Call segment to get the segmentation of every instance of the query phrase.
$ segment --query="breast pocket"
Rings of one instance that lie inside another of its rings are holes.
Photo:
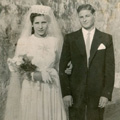
[[[102,61],[105,57],[105,51],[107,50],[103,49],[100,49],[102,50],[97,50],[96,55],[96,59],[101,60],[102,58]]]
[[[96,51],[98,52],[96,53],[103,53],[104,54],[106,50],[107,49],[101,49]]]

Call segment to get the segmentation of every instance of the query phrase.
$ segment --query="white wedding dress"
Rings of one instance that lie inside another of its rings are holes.
[[[57,41],[55,37],[48,37],[38,38],[33,35],[31,35],[28,40],[22,41],[18,43],[16,55],[20,56],[18,55],[26,54],[33,57],[32,62],[33,64],[37,65],[42,74],[42,78],[45,79],[49,78],[52,79],[53,82],[54,80],[53,84],[46,83],[42,82],[37,82],[29,81],[28,79],[24,79],[22,83],[21,94],[20,101],[21,107],[20,118],[18,119],[23,120],[67,120],[63,102],[62,99],[61,90],[60,86],[58,73],[55,68],[56,62],[58,62],[56,59],[56,41]]]

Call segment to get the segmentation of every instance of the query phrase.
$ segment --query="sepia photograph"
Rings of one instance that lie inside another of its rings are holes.
[[[0,0],[0,120],[120,120],[120,47],[120,0],[46,0]]]

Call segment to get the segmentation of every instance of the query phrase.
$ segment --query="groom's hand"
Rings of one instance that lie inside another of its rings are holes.
[[[101,96],[99,102],[99,106],[97,107],[104,108],[108,102],[108,98]]]
[[[63,99],[64,104],[67,109],[69,107],[72,106],[73,102],[73,99],[71,95],[67,95],[69,96],[65,96]]]
[[[68,66],[65,71],[65,72],[67,75],[71,75],[73,66],[71,62],[72,61],[70,61],[67,66]]]

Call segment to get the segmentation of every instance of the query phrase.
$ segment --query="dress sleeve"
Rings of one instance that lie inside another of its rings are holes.
[[[62,47],[62,46],[63,45],[59,44],[58,40],[59,41],[56,37],[54,41],[55,41],[55,44],[54,49],[56,54],[55,59],[55,67],[58,72],[59,70],[59,66],[60,58]]]

